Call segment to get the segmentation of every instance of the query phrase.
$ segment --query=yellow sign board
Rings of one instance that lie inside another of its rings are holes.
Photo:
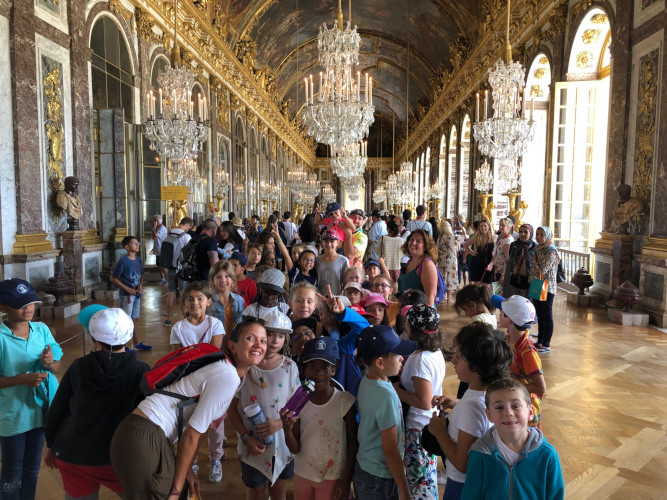
[[[161,200],[187,200],[187,186],[161,186]]]

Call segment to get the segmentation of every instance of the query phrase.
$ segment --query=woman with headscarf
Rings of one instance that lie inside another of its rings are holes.
[[[506,263],[505,272],[505,277],[503,287],[503,295],[506,299],[513,295],[519,295],[527,297],[530,285],[529,276],[537,243],[532,239],[533,235],[533,227],[529,224],[522,224],[519,229],[519,239],[511,243],[509,250],[509,258]]]
[[[538,323],[538,339],[535,345],[539,352],[545,353],[550,351],[550,343],[554,327],[552,311],[552,307],[557,288],[557,269],[560,258],[552,240],[553,236],[552,230],[546,226],[542,226],[537,229],[535,237],[537,242],[535,253],[529,275],[529,284],[534,278],[548,280],[548,291],[546,300],[542,301],[536,299],[532,299],[536,311]]]

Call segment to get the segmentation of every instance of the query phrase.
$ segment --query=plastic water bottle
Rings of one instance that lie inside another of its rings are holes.
[[[294,412],[294,416],[298,416],[303,408],[309,401],[315,387],[315,382],[310,379],[306,379],[303,384],[303,385],[298,388],[282,410],[287,410]]]
[[[266,418],[259,405],[257,404],[252,404],[245,408],[244,412],[248,419],[249,419],[255,428],[258,425],[263,424],[267,422]],[[269,445],[274,442],[274,435],[270,435],[266,438],[259,438],[265,445]]]

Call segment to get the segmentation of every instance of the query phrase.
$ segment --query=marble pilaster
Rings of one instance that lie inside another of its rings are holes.
[[[41,182],[35,182],[41,178],[39,134],[37,130],[38,118],[38,101],[36,81],[37,77],[35,59],[35,25],[33,11],[33,0],[15,0],[11,28],[11,60],[12,76],[14,81],[13,114],[15,133],[14,151],[15,181],[20,192],[17,198],[17,212],[16,217],[18,230],[21,234],[42,232],[41,204],[35,201],[42,199],[41,190]]]
[[[81,181],[77,190],[82,203],[82,214],[79,224],[81,230],[93,228],[92,215],[94,211],[94,169],[92,165],[92,151],[90,123],[90,99],[88,79],[83,76],[89,73],[89,62],[92,54],[89,45],[85,14],[86,0],[68,0],[71,37],[70,41],[71,67],[72,74],[79,76],[72,79],[71,87],[72,101],[72,130],[74,175]]]
[[[0,165],[4,167],[0,169],[0,254],[11,254],[13,249],[14,237],[17,231],[16,208],[16,194],[15,171],[11,166],[14,162],[13,123],[12,83],[11,78],[12,74],[10,46],[10,23],[8,18],[0,16],[0,68],[7,68],[0,73],[0,116],[6,117],[0,122]],[[3,276],[8,275],[3,271]]]
[[[614,24],[614,31],[611,36],[612,41],[610,47],[611,55],[610,100],[613,104],[609,110],[609,118],[607,160],[607,166],[605,178],[604,228],[608,230],[611,226],[617,198],[614,194],[616,189],[626,178],[626,169],[625,162],[627,146],[627,124],[631,66],[630,58],[631,54],[630,40],[633,11],[633,0],[616,0],[616,18]]]

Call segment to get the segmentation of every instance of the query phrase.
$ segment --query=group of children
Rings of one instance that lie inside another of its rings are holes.
[[[248,317],[260,319],[266,332],[262,357],[246,364],[234,396],[219,408],[208,426],[209,481],[221,482],[225,416],[237,434],[241,476],[250,498],[264,498],[267,487],[272,500],[285,499],[286,482],[293,478],[296,498],[349,498],[351,486],[359,500],[382,498],[437,498],[437,455],[444,457],[447,476],[445,499],[506,497],[511,491],[515,498],[563,498],[563,482],[557,454],[543,437],[540,426],[540,400],[546,389],[539,359],[528,336],[535,314],[532,304],[522,297],[491,297],[486,287],[470,285],[456,293],[456,309],[473,321],[455,336],[452,351],[445,349],[438,310],[427,305],[424,293],[410,290],[392,302],[393,281],[371,260],[365,270],[340,264],[340,279],[313,280],[315,264],[335,253],[334,238],[319,257],[307,247],[292,249],[295,266],[287,276],[273,266],[258,266],[263,248],[250,245],[247,257],[239,251],[211,266],[208,283],[192,282],[181,292],[183,319],[172,326],[169,340],[175,349],[203,343],[226,349],[228,332],[235,332],[233,342],[242,342],[237,327]],[[0,309],[8,317],[0,332],[0,396],[13,404],[1,408],[32,407],[29,425],[3,431],[0,443],[2,450],[2,487],[22,489],[23,498],[30,498],[30,469],[13,462],[8,438],[41,429],[44,422],[41,408],[27,390],[54,378],[62,352],[44,324],[31,322],[37,297],[26,282],[8,279],[0,285]],[[140,264],[126,263],[117,278],[123,312],[116,309],[117,327],[109,319],[98,328],[87,326],[97,349],[88,363],[99,364],[110,377],[120,360],[134,359],[130,376],[138,378],[148,369],[122,347],[131,339],[138,350],[142,345],[129,318],[137,319],[142,282]],[[108,452],[113,432],[107,432],[142,398],[137,385],[129,384],[115,396],[126,399],[107,419],[105,436],[92,464],[102,469],[75,469],[76,479],[66,480],[73,470],[65,464],[71,455],[47,454],[47,464],[60,468],[68,498],[79,498],[97,491],[94,485],[106,484],[119,493],[127,487],[114,476]],[[67,398],[81,398],[73,381],[80,379],[83,361],[74,363],[62,380],[68,391],[59,392],[47,418],[47,446],[54,446],[84,421],[66,413]],[[307,378],[315,383],[310,400],[298,416],[283,408]],[[441,394],[447,359],[452,361],[462,385],[456,398]],[[36,344],[20,367],[4,353],[22,341]],[[257,426],[244,410],[258,404],[266,420]],[[136,261],[135,238],[124,243],[129,261]],[[18,303],[7,290],[18,287],[29,291]],[[499,326],[507,330],[507,336],[496,330],[495,308],[500,310]],[[189,464],[188,478],[198,472],[198,463]],[[42,445],[25,440],[23,446],[41,450]],[[72,463],[82,465],[75,453]],[[41,365],[32,372],[29,363]],[[40,465],[37,459],[34,482]]]

